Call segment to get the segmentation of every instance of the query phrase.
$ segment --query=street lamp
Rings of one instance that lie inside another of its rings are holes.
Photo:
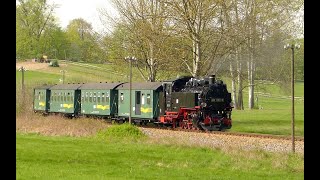
[[[24,67],[22,66],[17,70],[20,71],[21,71],[22,75],[21,90],[22,90],[21,94],[22,92],[22,100],[23,106],[21,107],[24,107],[25,98],[25,94],[24,79],[24,72],[28,70]]]
[[[284,47],[284,49],[289,49],[289,47],[292,51],[292,55],[291,68],[291,75],[292,79],[291,80],[291,91],[292,107],[292,151],[295,152],[295,138],[294,121],[294,49],[299,49],[300,47],[300,45],[296,44],[295,45],[293,44],[289,45],[291,44],[286,44]]]
[[[132,61],[136,61],[137,60],[134,56],[132,57],[128,57],[130,56],[124,58],[126,59],[124,60],[129,61],[130,67],[130,73],[129,88],[129,124],[131,124],[131,120],[132,106],[132,98],[131,100],[132,95],[131,91],[132,87]]]
[[[20,71],[21,71],[22,75],[22,84],[21,89],[22,87],[22,92],[24,92],[24,88],[25,90],[24,85],[24,72],[28,70],[24,67],[22,66],[17,70]]]
[[[65,76],[65,72],[68,72],[65,70],[60,70],[60,71],[62,74],[63,75],[62,80],[62,84],[64,84]],[[60,80],[61,82],[61,79]]]

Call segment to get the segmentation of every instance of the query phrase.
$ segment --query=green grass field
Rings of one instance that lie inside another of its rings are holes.
[[[17,179],[277,179],[281,180],[286,179],[304,179],[304,159],[302,155],[292,154],[269,153],[261,151],[253,151],[231,150],[227,152],[206,148],[192,147],[188,147],[176,145],[163,145],[155,143],[149,143],[147,138],[137,139],[129,139],[105,140],[93,138],[57,137],[42,136],[34,134],[26,134],[16,133],[16,175]]]
[[[256,88],[258,99],[257,106],[264,109],[244,110],[243,111],[237,110],[233,110],[232,116],[233,124],[231,131],[278,134],[287,135],[291,135],[291,102],[288,91],[284,91],[277,85],[264,85]],[[27,88],[28,95],[32,100],[32,88],[43,83],[52,84],[62,83],[58,80],[62,78],[60,70],[67,70],[65,81],[68,82],[94,82],[129,81],[126,75],[126,68],[119,69],[112,65],[102,64],[90,64],[87,66],[68,63],[66,66],[54,67],[50,67],[44,70],[32,71],[27,71],[25,74],[25,81]],[[297,136],[304,136],[304,101],[300,99],[295,100],[295,131]],[[295,96],[302,97],[304,96],[304,82],[297,82],[295,86]],[[21,72],[16,71],[17,94],[21,93]],[[133,71],[134,72],[133,81],[142,81],[142,79],[139,75],[138,71],[134,68]],[[245,90],[244,95],[244,106],[247,108],[248,94]],[[227,83],[228,90],[231,91],[230,81],[226,78],[225,82]],[[17,102],[17,111],[18,109],[19,102]],[[16,101],[20,101],[18,97]]]
[[[233,126],[230,131],[245,132],[263,133],[270,134],[274,134],[287,135],[291,134],[291,99],[281,99],[277,97],[259,97],[258,104],[260,106],[264,109],[242,110],[233,110],[232,116],[233,122]],[[295,131],[296,135],[300,136],[304,136],[304,101],[300,100],[295,100]],[[296,83],[301,87],[301,83]]]

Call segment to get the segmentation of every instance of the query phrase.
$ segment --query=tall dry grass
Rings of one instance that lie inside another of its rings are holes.
[[[77,137],[88,136],[96,134],[100,130],[104,129],[109,126],[105,121],[96,119],[83,118],[79,118],[69,119],[58,115],[54,115],[44,116],[40,114],[36,114],[32,115],[21,115],[16,117],[16,131],[24,133],[38,133],[43,135],[64,136],[73,136]]]
[[[38,113],[34,113],[33,108],[33,88],[26,85],[24,96],[21,90],[21,85],[19,89],[17,85],[16,94],[16,131],[26,133],[39,133],[45,135],[49,135],[78,136],[87,136],[95,134],[96,132],[109,126],[104,120],[95,119],[89,118],[75,118],[71,119],[57,115],[53,115],[45,116]]]

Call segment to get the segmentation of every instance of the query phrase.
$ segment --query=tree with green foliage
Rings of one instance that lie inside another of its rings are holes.
[[[55,24],[55,19],[53,13],[56,7],[56,4],[48,4],[46,0],[19,0],[16,9],[16,54],[21,57],[27,58],[34,57],[40,53],[44,53],[48,50],[44,45],[43,41],[45,41],[43,34]]]
[[[99,40],[99,35],[96,33],[94,31],[91,24],[81,18],[79,18],[71,20],[67,27],[66,32],[66,38],[68,39],[69,43],[69,59],[77,61],[96,62],[102,59],[102,50],[98,40]]]
[[[54,25],[56,26],[53,26],[49,29],[43,34],[44,38],[43,42],[42,40],[43,45],[41,46],[45,47],[46,51],[46,55],[49,57],[52,57],[49,59],[65,59],[69,50],[70,46],[70,42],[67,40],[67,36],[65,31],[62,30],[60,26]]]

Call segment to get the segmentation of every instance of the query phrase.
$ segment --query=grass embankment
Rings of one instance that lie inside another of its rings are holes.
[[[101,131],[95,136],[86,138],[66,137],[49,137],[33,134],[25,134],[17,133],[16,142],[16,164],[17,179],[33,179],[37,178],[44,179],[50,177],[50,179],[282,179],[303,179],[304,175],[304,159],[302,155],[294,154],[269,153],[261,151],[245,151],[233,149],[229,151],[225,151],[214,149],[176,145],[164,145],[158,144],[145,137],[134,127],[125,125],[125,127],[117,126],[111,131]]]

